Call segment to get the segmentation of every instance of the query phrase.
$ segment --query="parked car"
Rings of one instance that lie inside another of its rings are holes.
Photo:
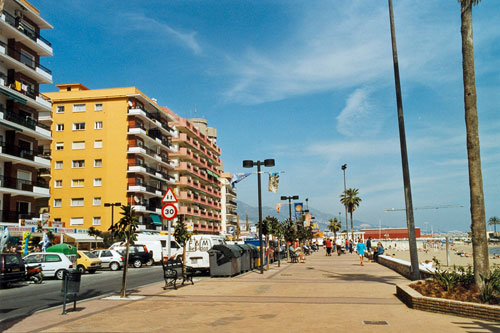
[[[20,254],[14,253],[0,253],[0,285],[2,286],[10,282],[15,282],[19,281],[24,280],[25,276],[25,265]]]
[[[148,250],[146,246],[141,244],[133,244],[135,245],[130,245],[129,250],[129,257],[128,264],[138,268],[142,267],[143,264],[147,264],[153,261],[152,255]],[[112,245],[109,249],[111,250],[115,250],[121,253],[125,258],[126,252],[126,246],[118,242]]]
[[[104,268],[109,268],[113,271],[115,271],[121,269],[124,265],[124,260],[125,260],[123,255],[117,251],[113,250],[95,250],[91,252],[102,261],[101,267]]]
[[[64,277],[64,272],[74,267],[73,266],[72,262],[66,255],[62,253],[48,252],[34,252],[24,257],[23,259],[26,264],[38,263],[42,265],[42,270],[45,277],[55,277],[61,281]]]
[[[79,250],[78,252],[77,250],[77,268],[81,273],[90,272],[88,273],[93,274],[97,271],[96,270],[101,268],[102,261],[98,258],[92,252]]]

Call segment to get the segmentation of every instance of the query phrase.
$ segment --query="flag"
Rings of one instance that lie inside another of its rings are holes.
[[[251,175],[251,173],[234,173],[230,182],[232,188],[234,188],[236,183],[240,182],[241,181],[247,177]]]
[[[276,173],[269,173],[269,183],[268,188],[269,192],[277,193],[279,184],[279,172],[274,172]]]
[[[276,209],[277,213],[280,213],[281,203],[277,203],[279,204],[276,204]]]
[[[311,225],[311,221],[312,215],[310,214],[305,214],[304,226],[307,227],[309,227]]]
[[[303,203],[294,203],[295,211],[297,213],[301,213],[303,208]]]

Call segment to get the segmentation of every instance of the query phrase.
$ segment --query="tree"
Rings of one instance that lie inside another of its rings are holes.
[[[278,267],[280,267],[281,245],[281,240],[283,237],[284,230],[283,225],[278,219],[273,219],[271,223],[272,229],[272,233],[277,239],[278,262]]]
[[[101,236],[102,235],[102,231],[99,230],[92,226],[88,229],[88,235],[90,236],[94,236],[96,240],[96,248],[97,246],[97,238]]]
[[[499,224],[500,224],[500,219],[498,217],[494,216],[489,219],[489,225],[493,225],[494,227],[495,237],[496,235],[496,225]]]
[[[334,238],[336,238],[336,232],[340,230],[342,226],[341,221],[339,221],[336,217],[332,219],[329,219],[328,222],[329,222],[328,229],[334,233]]]
[[[175,225],[174,236],[177,241],[183,248],[182,260],[182,264],[183,274],[185,273],[185,263],[186,247],[187,243],[191,237],[192,234],[188,231],[184,221],[183,218],[180,218]]]
[[[362,200],[362,199],[357,196],[359,194],[359,190],[354,188],[348,188],[350,189],[346,189],[344,193],[340,196],[341,200],[339,201],[344,205],[346,205],[349,213],[350,213],[351,227],[351,235],[353,241],[354,241],[353,220],[353,213],[359,205]]]
[[[262,220],[262,232],[265,236],[266,248],[267,250],[269,247],[269,235],[273,233],[273,226],[277,223],[279,222],[277,218],[270,216],[268,216]],[[267,262],[266,269],[269,270],[269,262],[270,260],[269,255],[269,251],[266,251]]]
[[[288,258],[290,258],[290,254],[289,249],[288,242],[292,243],[293,242],[297,239],[296,229],[295,225],[290,219],[286,219],[282,224],[283,228],[283,236],[287,245],[287,254]]]
[[[125,243],[126,250],[125,257],[125,262],[124,269],[122,277],[122,286],[120,296],[122,298],[126,297],[126,279],[128,266],[129,256],[129,249],[130,245],[133,245],[137,238],[138,218],[135,214],[135,212],[130,204],[126,206],[121,206],[122,212],[120,212],[122,218],[116,223],[111,226],[108,230],[119,239],[123,239],[122,243]]]
[[[480,151],[480,146],[478,128],[477,101],[475,78],[472,14],[472,6],[478,4],[481,0],[458,0],[461,4],[461,21],[462,55],[465,117],[466,129],[469,178],[472,243],[473,249],[473,262],[475,282],[482,291],[484,284],[480,276],[488,276],[489,268],[488,249],[486,231],[486,223]]]

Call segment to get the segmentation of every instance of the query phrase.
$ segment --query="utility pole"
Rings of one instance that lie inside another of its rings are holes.
[[[406,210],[407,224],[409,236],[409,246],[410,252],[411,270],[410,274],[411,280],[419,280],[420,276],[415,230],[410,179],[405,132],[403,110],[398,60],[393,9],[392,0],[388,0],[389,8],[390,23],[392,46],[394,71],[397,106],[399,130],[402,164]]]

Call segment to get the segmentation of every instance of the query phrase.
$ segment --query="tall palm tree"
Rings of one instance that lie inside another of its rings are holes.
[[[489,225],[493,225],[494,227],[495,237],[496,235],[496,225],[499,224],[500,224],[500,219],[498,217],[494,216],[489,219]]]
[[[334,219],[329,219],[328,222],[329,222],[328,229],[334,233],[334,238],[336,238],[336,232],[340,230],[342,225],[341,226],[341,221],[340,221],[336,218],[332,218]]]
[[[489,267],[488,250],[486,232],[486,223],[483,188],[478,127],[477,102],[475,79],[474,52],[473,39],[472,16],[472,6],[478,4],[481,0],[458,0],[461,4],[461,23],[463,71],[464,97],[466,132],[469,176],[472,243],[473,247],[473,262],[475,281],[481,290],[483,285],[480,275],[487,276],[489,271]]]
[[[340,196],[340,202],[347,207],[349,214],[350,212],[351,228],[351,236],[353,241],[354,241],[353,220],[353,213],[359,205],[362,200],[362,199],[357,196],[359,194],[359,190],[354,188],[348,188],[350,189],[346,189],[344,193]]]

